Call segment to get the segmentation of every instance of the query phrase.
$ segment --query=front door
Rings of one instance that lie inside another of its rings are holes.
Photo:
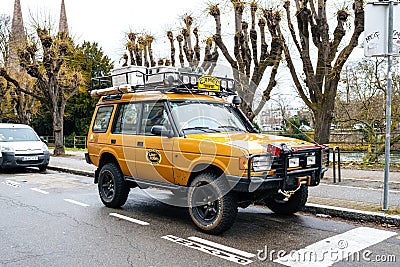
[[[174,138],[169,138],[165,136],[159,136],[152,134],[151,130],[153,126],[160,125],[165,127],[165,129],[171,129],[171,125],[167,113],[167,109],[164,102],[144,102],[142,108],[141,122],[136,145],[136,164],[137,178],[140,178],[164,183],[169,182],[173,183],[172,154],[173,142]]]

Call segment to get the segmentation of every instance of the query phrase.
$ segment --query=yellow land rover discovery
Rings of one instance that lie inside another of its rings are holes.
[[[317,186],[328,166],[328,150],[326,146],[310,143],[300,140],[271,135],[260,134],[245,117],[238,107],[241,99],[237,96],[230,97],[232,101],[228,102],[226,97],[235,93],[235,80],[182,72],[175,69],[163,67],[155,68],[127,67],[116,70],[111,77],[96,78],[92,82],[93,88],[104,88],[92,90],[92,95],[101,97],[94,113],[88,135],[88,150],[86,161],[97,166],[94,182],[98,184],[100,199],[107,207],[116,208],[125,204],[131,188],[137,187],[142,188],[154,187],[170,190],[189,209],[189,213],[194,223],[201,231],[212,234],[218,234],[230,228],[234,222],[239,207],[244,208],[256,201],[263,200],[272,211],[283,214],[290,214],[298,211],[305,205],[308,195],[308,186]]]

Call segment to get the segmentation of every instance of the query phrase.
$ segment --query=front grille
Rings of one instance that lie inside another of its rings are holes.
[[[16,150],[15,153],[16,156],[20,156],[35,155],[43,155],[43,153],[41,149],[29,150],[28,152],[25,148],[24,150]]]

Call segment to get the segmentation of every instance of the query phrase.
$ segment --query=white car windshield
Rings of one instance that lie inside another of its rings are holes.
[[[32,129],[28,128],[0,128],[0,142],[11,142],[32,141],[38,141],[40,140]]]
[[[247,132],[247,129],[238,112],[229,104],[212,102],[200,102],[187,101],[183,102],[171,102],[172,113],[177,122],[178,131],[182,131],[187,134],[192,133],[204,132],[208,133],[215,132]]]

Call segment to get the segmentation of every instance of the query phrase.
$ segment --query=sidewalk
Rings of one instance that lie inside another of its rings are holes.
[[[400,172],[390,172],[389,179],[389,214],[381,212],[382,203],[383,182],[384,172],[375,170],[341,169],[342,182],[333,183],[333,172],[330,168],[319,186],[310,188],[308,203],[304,211],[311,212],[323,217],[336,216],[356,220],[373,221],[387,224],[400,226]],[[94,165],[87,164],[84,156],[84,152],[71,151],[67,151],[65,156],[61,157],[51,157],[49,168],[50,169],[92,177],[96,168]],[[336,176],[338,182],[338,173]]]

